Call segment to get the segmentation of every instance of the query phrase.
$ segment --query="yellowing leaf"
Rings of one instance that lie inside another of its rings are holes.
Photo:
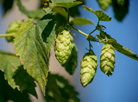
[[[40,29],[42,28],[38,26],[33,22],[34,21],[29,19],[28,21],[24,22],[19,30],[19,31],[15,37],[14,42],[15,47],[16,55],[20,56],[21,63],[24,64],[24,69],[26,69],[29,75],[33,77],[38,83],[40,86],[40,87],[44,94],[45,94],[45,88],[47,81],[48,72],[49,54],[49,49],[48,51],[46,43],[44,43],[42,37],[42,33],[44,29]],[[43,28],[45,28],[49,22],[50,21],[52,20],[48,19],[47,20]]]

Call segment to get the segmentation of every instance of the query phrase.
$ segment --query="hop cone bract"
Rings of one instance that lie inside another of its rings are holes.
[[[90,52],[85,54],[82,59],[81,62],[81,82],[83,87],[87,86],[93,79],[97,70],[98,63],[97,62],[97,57],[93,52],[93,51]]]
[[[18,31],[18,30],[23,22],[22,20],[18,21],[15,21],[11,22],[11,23],[8,28],[6,32],[6,34],[17,33]],[[6,40],[9,42],[12,42],[14,37],[13,36],[9,36],[7,38],[6,36]]]
[[[73,38],[70,33],[69,30],[63,30],[62,32],[58,34],[56,41],[55,50],[55,54],[57,59],[62,66],[69,60],[69,58],[71,55],[72,50],[74,46],[73,39]]]
[[[110,74],[111,76],[114,70],[115,64],[115,52],[113,46],[110,44],[104,44],[102,50],[101,49],[100,60],[100,67],[101,71],[109,76]]]

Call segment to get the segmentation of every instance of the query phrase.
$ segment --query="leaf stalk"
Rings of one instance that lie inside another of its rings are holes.
[[[13,36],[16,34],[14,33],[10,33],[12,34],[0,34],[0,37],[4,37]]]

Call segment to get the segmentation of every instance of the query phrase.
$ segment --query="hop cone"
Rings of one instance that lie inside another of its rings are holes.
[[[71,56],[69,60],[65,65],[66,66],[64,66],[67,72],[72,75],[74,73],[75,69],[77,66],[77,49],[74,43],[74,46],[72,50]]]
[[[93,52],[93,51],[90,52],[85,54],[82,59],[81,62],[81,82],[83,87],[87,86],[93,79],[97,70],[98,63],[97,62],[97,57]]]
[[[110,74],[111,76],[114,70],[115,64],[115,54],[113,46],[110,44],[104,44],[100,55],[100,67],[101,71],[109,76]]]
[[[74,46],[73,39],[73,38],[68,30],[64,30],[59,34],[58,35],[56,41],[55,50],[55,54],[57,59],[62,66],[69,60],[69,58],[71,55],[72,50]]]
[[[18,31],[18,30],[23,22],[22,20],[18,21],[15,21],[11,22],[11,23],[8,28],[6,32],[6,34],[17,33]],[[6,40],[9,42],[12,42],[14,37],[13,36],[9,36],[7,38],[6,36]]]

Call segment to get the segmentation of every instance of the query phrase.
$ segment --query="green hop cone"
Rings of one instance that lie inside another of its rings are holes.
[[[73,39],[73,37],[71,35],[69,30],[63,30],[63,31],[59,33],[56,40],[55,49],[55,55],[57,59],[62,66],[64,66],[64,65],[69,59],[69,58],[71,55],[72,50],[74,46]]]
[[[11,22],[11,23],[8,28],[6,32],[6,34],[10,34],[15,33],[15,35],[18,31],[18,30],[23,22],[22,20],[18,21],[15,21]],[[13,36],[9,36],[7,38],[6,36],[6,40],[9,42],[12,42],[14,38]]]
[[[77,49],[74,43],[74,46],[72,50],[71,55],[69,60],[64,66],[67,72],[71,75],[73,74],[77,66]]]
[[[104,44],[100,55],[100,67],[101,71],[109,76],[110,74],[111,76],[114,70],[115,64],[115,52],[113,46],[110,44]]]
[[[81,70],[80,74],[81,72],[81,83],[83,87],[87,86],[93,79],[97,70],[98,63],[97,62],[97,57],[92,50],[90,52],[85,54],[82,59],[81,62],[81,66],[80,64]]]

